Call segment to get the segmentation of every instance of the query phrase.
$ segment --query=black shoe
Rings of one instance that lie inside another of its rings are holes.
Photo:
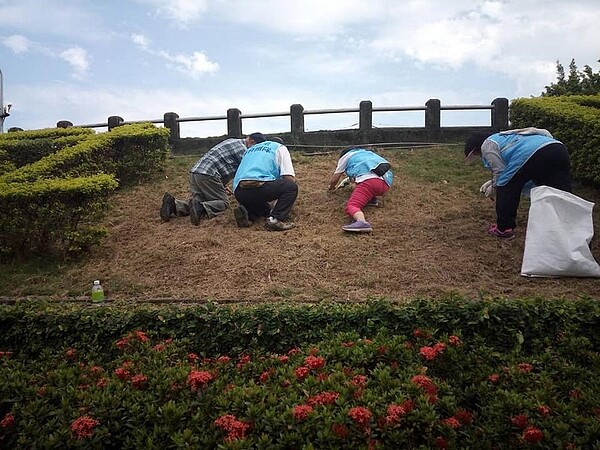
[[[234,209],[234,215],[238,227],[249,227],[251,226],[251,222],[249,218],[248,212],[244,206],[240,205]]]
[[[200,201],[194,198],[191,203],[190,212],[190,220],[192,224],[196,226],[199,225],[201,217],[207,215],[206,211],[204,207]]]
[[[285,231],[294,228],[295,224],[292,222],[283,222],[273,217],[268,217],[265,224],[265,228],[270,231]]]
[[[176,214],[176,206],[175,199],[172,195],[167,192],[163,196],[162,205],[160,211],[160,216],[163,221],[168,222],[171,216]]]

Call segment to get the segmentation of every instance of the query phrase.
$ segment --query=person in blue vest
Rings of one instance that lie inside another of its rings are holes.
[[[528,192],[532,186],[545,185],[568,192],[572,192],[572,181],[570,171],[570,158],[567,149],[563,143],[555,139],[547,130],[530,127],[521,129],[509,130],[493,134],[487,133],[474,133],[467,139],[464,150],[465,154],[465,162],[469,164],[481,158],[485,167],[491,170],[492,178],[481,186],[480,191],[489,198],[496,201],[496,210],[497,222],[488,226],[488,234],[507,240],[515,238],[516,217],[521,195]]]
[[[342,226],[342,230],[351,233],[368,233],[372,231],[372,226],[366,219],[363,210],[369,203],[373,203],[388,191],[393,181],[393,173],[389,162],[369,148],[350,147],[341,151],[337,166],[330,180],[329,191],[335,190],[344,174],[353,182],[355,186],[345,206],[345,212],[354,220],[349,224]]]
[[[238,227],[249,227],[257,217],[266,217],[265,228],[271,231],[287,231],[296,225],[288,220],[298,194],[298,188],[295,177],[295,173],[289,150],[280,138],[274,138],[251,146],[244,155],[233,180],[234,195],[240,205],[233,210]]]

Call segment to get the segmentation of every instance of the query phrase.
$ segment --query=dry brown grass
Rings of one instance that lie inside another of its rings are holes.
[[[371,235],[346,235],[339,229],[347,220],[342,210],[349,191],[326,192],[328,181],[337,159],[337,154],[313,156],[293,155],[300,191],[293,215],[298,228],[285,232],[267,232],[259,222],[246,229],[237,228],[232,211],[194,228],[188,218],[177,218],[162,224],[158,214],[163,191],[168,190],[180,198],[187,196],[187,169],[196,159],[192,157],[179,157],[172,161],[163,180],[117,194],[107,224],[111,235],[96,253],[84,263],[70,269],[61,281],[61,295],[89,289],[94,279],[100,279],[113,299],[160,299],[234,301],[360,301],[374,297],[395,300],[419,297],[440,297],[452,292],[474,299],[483,295],[511,297],[575,298],[582,295],[597,296],[600,292],[600,281],[592,279],[530,279],[519,276],[523,252],[527,209],[525,204],[521,207],[517,239],[508,243],[485,235],[486,224],[494,221],[493,204],[475,192],[486,175],[474,177],[475,182],[456,182],[441,173],[437,179],[425,181],[406,170],[416,152],[429,152],[431,158],[451,152],[459,159],[460,151],[434,148],[414,150],[389,150],[381,152],[392,161],[396,178],[383,207],[367,209],[367,218],[375,227]],[[596,259],[600,259],[600,246],[595,238],[591,247]],[[598,201],[597,191],[586,191],[586,199]]]

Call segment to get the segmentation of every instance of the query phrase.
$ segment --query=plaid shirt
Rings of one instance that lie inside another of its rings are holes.
[[[238,139],[230,138],[220,143],[213,147],[199,159],[190,171],[192,173],[210,175],[208,176],[218,176],[224,184],[228,183],[234,176],[237,169],[246,150],[245,139]]]

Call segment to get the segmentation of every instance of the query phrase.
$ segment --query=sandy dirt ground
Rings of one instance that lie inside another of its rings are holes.
[[[101,279],[109,297],[115,299],[159,299],[229,302],[317,302],[326,300],[355,302],[378,298],[395,301],[426,297],[439,298],[455,293],[471,299],[486,297],[514,297],[577,298],[581,296],[600,296],[600,279],[533,279],[520,276],[529,204],[523,200],[519,214],[517,239],[507,242],[486,235],[487,224],[495,221],[493,203],[477,192],[486,175],[455,181],[453,174],[456,169],[451,163],[446,174],[443,168],[432,174],[423,174],[414,170],[416,158],[439,158],[459,161],[460,170],[475,170],[462,167],[461,149],[448,147],[423,149],[384,149],[379,151],[392,162],[396,181],[384,199],[383,207],[368,207],[366,214],[374,229],[370,235],[347,235],[340,227],[349,221],[342,210],[350,191],[346,188],[332,193],[327,192],[328,181],[337,161],[338,152],[310,156],[294,152],[293,157],[300,193],[293,212],[296,228],[286,232],[268,232],[260,221],[249,228],[237,228],[232,211],[194,227],[185,216],[164,223],[158,216],[163,193],[168,190],[178,198],[187,198],[187,171],[196,157],[177,157],[171,160],[162,180],[118,193],[105,223],[111,234],[91,258],[68,271],[63,281],[62,295],[86,290],[94,279]],[[577,193],[592,201],[599,200],[598,190],[584,190]],[[596,237],[591,244],[593,255],[600,261],[600,245]],[[600,217],[595,210],[594,222],[599,223]]]

